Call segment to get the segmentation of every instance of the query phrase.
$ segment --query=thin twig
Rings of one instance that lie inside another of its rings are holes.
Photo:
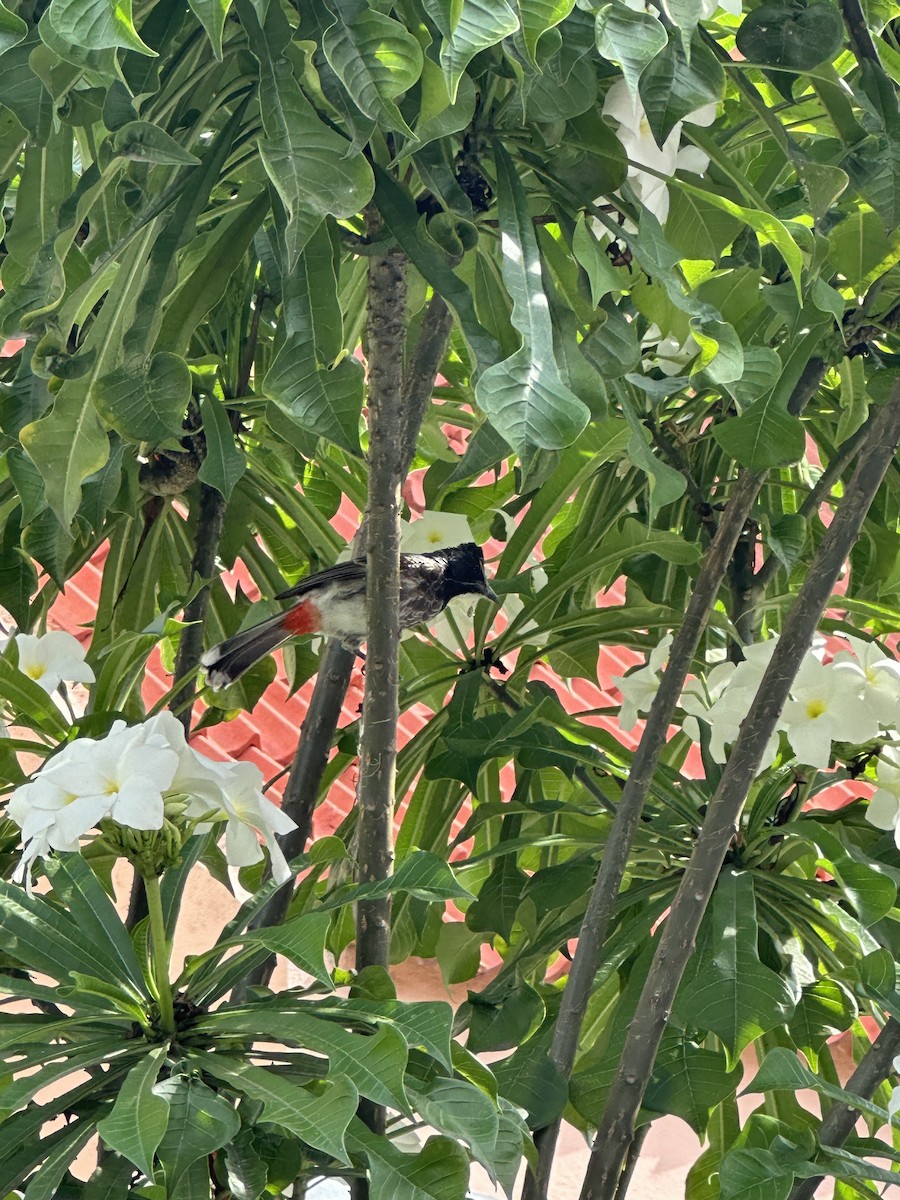
[[[620,1056],[618,1069],[599,1125],[580,1200],[613,1200],[636,1120],[679,983],[695,947],[695,937],[712,894],[749,789],[801,663],[807,653],[835,583],[858,537],[866,516],[892,460],[900,437],[900,385],[895,386],[891,399],[874,422],[845,497],[816,554],[731,753],[663,929],[651,967]]]
[[[828,498],[836,483],[847,466],[854,457],[867,435],[871,422],[874,417],[874,412],[861,427],[839,447],[814,485],[804,498],[798,509],[797,515],[804,517],[812,516]],[[765,559],[756,574],[754,586],[758,593],[762,593],[774,577],[783,564],[776,554],[770,553]]]
[[[845,1085],[843,1090],[868,1101],[891,1071],[894,1058],[900,1053],[900,1022],[891,1016],[880,1032]],[[842,1145],[852,1132],[860,1115],[858,1110],[846,1103],[835,1103],[829,1110],[820,1127],[818,1138],[819,1144],[825,1149]],[[789,1200],[811,1200],[824,1176],[817,1176],[802,1180],[791,1192]]]
[[[867,25],[866,19],[859,0],[840,0],[840,5],[853,49],[858,60],[869,59],[877,64],[879,60],[878,54]]]

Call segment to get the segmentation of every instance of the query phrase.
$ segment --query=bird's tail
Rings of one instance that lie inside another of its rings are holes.
[[[206,670],[208,686],[214,691],[218,691],[232,684],[255,663],[292,636],[292,631],[285,619],[288,614],[280,613],[231,637],[207,650],[201,657],[201,664]]]

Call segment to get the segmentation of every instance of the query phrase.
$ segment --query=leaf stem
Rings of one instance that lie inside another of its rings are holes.
[[[175,1024],[173,998],[169,972],[170,946],[166,934],[159,878],[154,874],[144,874],[142,877],[145,891],[150,924],[151,944],[151,970],[156,986],[161,1028],[166,1034],[175,1034]]]

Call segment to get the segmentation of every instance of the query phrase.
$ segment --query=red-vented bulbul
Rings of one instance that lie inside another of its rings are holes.
[[[236,681],[254,663],[293,635],[316,634],[337,638],[349,649],[357,650],[366,637],[366,563],[362,560],[351,560],[306,577],[275,599],[302,597],[292,608],[237,634],[206,651],[201,659],[210,688],[217,691]],[[458,546],[420,554],[400,554],[400,628],[409,628],[436,617],[455,596],[473,594],[500,602],[486,580],[482,549],[472,542]]]

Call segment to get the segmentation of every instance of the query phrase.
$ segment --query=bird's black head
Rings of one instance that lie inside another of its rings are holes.
[[[446,563],[442,584],[444,604],[456,596],[468,594],[480,595],[498,604],[500,600],[489,585],[485,576],[483,552],[476,543],[465,543],[441,552],[445,557]]]

